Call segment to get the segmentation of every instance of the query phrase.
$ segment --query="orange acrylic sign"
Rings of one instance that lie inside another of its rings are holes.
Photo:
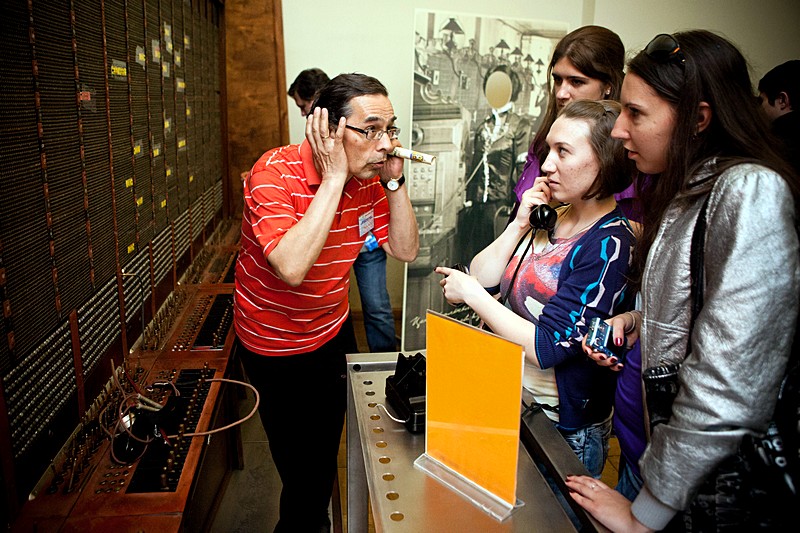
[[[485,490],[513,506],[516,501],[517,470],[520,432],[520,414],[523,362],[523,347],[498,336],[433,312],[427,311],[426,396],[426,454]]]

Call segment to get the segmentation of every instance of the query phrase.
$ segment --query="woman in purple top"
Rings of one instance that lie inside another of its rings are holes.
[[[624,47],[618,35],[607,28],[596,26],[584,26],[571,32],[561,39],[554,50],[548,69],[548,85],[550,96],[544,118],[529,148],[526,163],[514,190],[517,201],[509,220],[514,219],[519,202],[524,192],[532,187],[535,179],[542,175],[540,166],[546,157],[548,152],[546,137],[560,110],[569,102],[579,100],[618,100],[623,77],[624,57]],[[615,196],[621,199],[629,197],[627,190]],[[627,201],[618,202],[625,213]]]

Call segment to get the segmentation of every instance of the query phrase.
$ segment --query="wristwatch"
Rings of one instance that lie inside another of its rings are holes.
[[[402,174],[399,179],[393,179],[389,181],[385,184],[383,184],[384,188],[390,191],[397,191],[405,182],[405,178]]]

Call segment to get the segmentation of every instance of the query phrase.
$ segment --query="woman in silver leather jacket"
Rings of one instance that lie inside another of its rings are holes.
[[[795,214],[799,197],[797,178],[777,154],[764,117],[759,114],[744,58],[732,43],[707,31],[698,30],[658,36],[630,62],[620,98],[624,108],[611,135],[624,141],[624,145],[640,172],[653,175],[647,190],[643,191],[644,232],[634,253],[641,277],[641,309],[611,318],[616,345],[631,344],[642,335],[642,369],[678,362],[678,390],[668,422],[657,426],[639,463],[645,485],[633,503],[595,479],[572,475],[566,480],[574,499],[612,531],[651,531],[665,528],[677,513],[686,509],[700,486],[723,462],[736,454],[744,435],[763,433],[771,417],[792,344],[798,309],[799,264]],[[702,308],[692,325],[689,264],[692,236],[701,206],[707,200]],[[599,364],[618,367],[617,361],[586,350]],[[684,528],[684,524],[673,522],[670,527]]]

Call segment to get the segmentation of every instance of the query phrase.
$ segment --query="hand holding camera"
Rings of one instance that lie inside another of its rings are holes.
[[[624,357],[622,348],[615,345],[613,339],[613,330],[610,324],[608,324],[599,317],[594,317],[590,322],[589,329],[587,335],[586,345],[596,351],[602,353],[608,357],[616,357],[621,360]]]
[[[615,342],[614,327],[598,317],[593,318],[589,324],[589,330],[583,340],[584,352],[600,366],[610,366],[614,370],[621,370],[625,360],[625,356],[630,347],[639,337],[635,316],[630,311],[611,318],[611,322],[624,331],[619,345]],[[626,319],[631,318],[633,323],[629,326]]]

